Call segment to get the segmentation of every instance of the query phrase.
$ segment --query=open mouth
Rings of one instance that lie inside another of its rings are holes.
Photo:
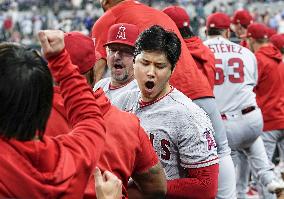
[[[124,67],[122,65],[116,64],[114,66],[115,69],[122,69]]]
[[[155,85],[153,81],[147,81],[145,84],[146,88],[148,89],[152,89]]]

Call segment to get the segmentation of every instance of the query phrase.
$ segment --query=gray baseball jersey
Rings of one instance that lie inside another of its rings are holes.
[[[256,59],[254,55],[251,51],[246,48],[232,42],[222,37],[215,37],[204,42],[204,44],[208,46],[215,55],[216,62],[216,79],[214,89],[214,93],[217,103],[219,111],[223,113],[238,110],[251,106],[256,106],[255,92],[252,92],[257,82],[258,75],[257,68],[257,63]]]
[[[135,113],[140,118],[142,127],[146,130],[164,168],[168,179],[178,179],[186,176],[184,168],[198,168],[216,164],[218,160],[216,145],[213,135],[214,131],[208,115],[204,111],[178,90],[172,88],[172,91],[167,95],[149,104],[142,104],[139,101],[141,94],[139,90],[133,90],[124,93],[114,100],[114,104],[123,110]]]
[[[114,88],[111,88],[110,84],[111,82],[111,78],[109,77],[110,78],[105,78],[100,80],[100,81],[96,83],[93,89],[94,91],[98,89],[98,88],[102,88],[104,91],[106,95],[111,101],[119,95],[124,92],[130,90],[137,89],[138,87],[137,81],[135,80],[132,81],[122,86]]]

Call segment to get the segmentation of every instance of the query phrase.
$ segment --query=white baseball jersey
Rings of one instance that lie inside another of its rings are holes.
[[[141,125],[148,134],[159,158],[165,170],[168,180],[186,177],[186,173],[184,168],[198,168],[216,164],[218,160],[216,144],[213,135],[214,131],[208,115],[204,111],[178,90],[172,89],[170,93],[156,101],[146,104],[142,104],[139,101],[141,95],[139,90],[134,90],[124,93],[114,100],[114,104],[123,110],[134,113],[141,119]]]
[[[242,109],[251,106],[256,106],[255,93],[252,91],[257,82],[257,63],[256,59],[254,55],[251,51],[220,36],[213,38],[208,40],[203,43],[208,46],[214,54],[215,56],[216,76],[215,80],[214,93],[217,103],[219,111],[223,113]]]
[[[109,77],[110,78],[105,78],[100,80],[100,81],[96,83],[93,89],[94,91],[98,89],[98,88],[102,88],[104,91],[107,97],[112,101],[118,96],[122,93],[126,91],[133,90],[134,88],[134,90],[138,89],[138,85],[136,80],[134,80],[122,86],[114,88],[111,88],[110,84],[111,82],[111,78]]]

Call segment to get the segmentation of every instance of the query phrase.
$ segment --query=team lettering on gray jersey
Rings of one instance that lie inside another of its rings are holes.
[[[168,179],[176,179],[186,177],[186,174],[184,168],[197,168],[204,167],[218,163],[218,159],[216,145],[213,135],[214,131],[208,115],[204,111],[178,90],[173,89],[170,93],[158,101],[149,105],[143,106],[139,103],[140,95],[140,90],[135,90],[129,91],[124,93],[115,99],[113,103],[121,109],[126,111],[135,113],[140,118],[142,126],[148,134],[159,158],[165,170]]]

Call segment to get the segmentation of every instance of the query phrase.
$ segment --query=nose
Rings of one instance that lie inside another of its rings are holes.
[[[155,66],[151,64],[151,65],[148,66],[147,68],[148,68],[147,72],[147,76],[152,78],[155,77]]]

